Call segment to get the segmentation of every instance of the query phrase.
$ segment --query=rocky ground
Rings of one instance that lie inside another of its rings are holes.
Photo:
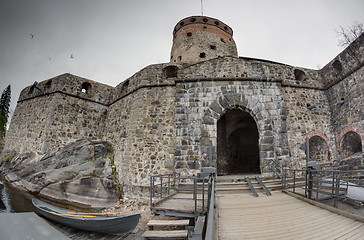
[[[0,155],[0,171],[13,186],[52,201],[84,208],[103,208],[113,206],[119,203],[121,197],[120,188],[117,178],[117,172],[113,168],[113,149],[110,143],[101,141],[94,141],[83,139],[69,144],[62,148],[43,155],[39,155],[33,152],[18,154],[14,151],[6,150]]]
[[[141,214],[141,218],[139,220],[138,226],[135,228],[139,228],[145,230],[147,229],[147,222],[155,215],[150,211],[150,207],[148,204],[133,202],[129,202],[131,203],[120,203],[112,207],[103,210],[103,212],[109,212],[116,213],[121,215],[126,214],[139,213]]]

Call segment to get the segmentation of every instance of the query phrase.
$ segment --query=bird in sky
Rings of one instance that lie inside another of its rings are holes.
[[[33,39],[35,35],[33,34],[29,34],[31,35],[31,39]]]
[[[73,58],[73,54],[71,54],[70,58]]]

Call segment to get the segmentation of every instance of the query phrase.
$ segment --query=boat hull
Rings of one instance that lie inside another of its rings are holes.
[[[37,213],[47,218],[59,223],[75,228],[92,232],[99,232],[109,234],[123,234],[132,231],[137,225],[139,221],[140,214],[123,215],[100,215],[89,213],[75,213],[65,209],[57,207],[37,199],[32,199],[33,205],[35,206]]]

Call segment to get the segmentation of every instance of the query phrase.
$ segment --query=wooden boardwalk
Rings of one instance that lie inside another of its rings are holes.
[[[250,193],[224,193],[217,191],[217,216],[216,233],[217,239],[223,240],[232,239],[364,239],[364,223],[353,220],[320,208],[277,191],[272,192],[272,196],[265,196],[255,197]]]
[[[195,202],[193,199],[193,194],[191,193],[177,193],[171,197],[162,201],[154,206],[153,210],[159,210],[176,212],[185,213],[191,213],[191,214],[195,212]],[[202,212],[202,194],[197,194],[197,211]],[[205,195],[204,202],[205,202],[204,207],[205,212],[207,208],[207,192]]]

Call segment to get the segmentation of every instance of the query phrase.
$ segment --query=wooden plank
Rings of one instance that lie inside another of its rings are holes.
[[[149,239],[147,238],[160,239],[183,239],[187,238],[188,234],[188,230],[172,230],[170,231],[146,231],[143,235],[144,238]]]
[[[187,219],[183,220],[150,220],[147,224],[148,227],[167,226],[188,226],[190,221]]]
[[[359,227],[353,231],[347,234],[345,237],[350,240],[359,239],[364,239],[364,226],[361,226]]]
[[[195,203],[193,199],[193,194],[178,193],[172,198],[165,199],[165,201],[158,203],[153,206],[153,210],[171,211],[175,212],[188,213],[194,213],[195,209]],[[197,197],[198,201],[197,202],[197,209],[200,213],[202,210],[202,196],[200,193]],[[204,199],[205,203],[205,211],[207,208],[207,194]]]
[[[280,192],[274,192],[271,197],[265,197],[256,198],[247,193],[229,194],[217,192],[217,231],[219,239],[314,239],[345,239],[350,237],[354,239],[364,236],[364,224],[359,222],[317,207],[308,203],[289,196]]]

